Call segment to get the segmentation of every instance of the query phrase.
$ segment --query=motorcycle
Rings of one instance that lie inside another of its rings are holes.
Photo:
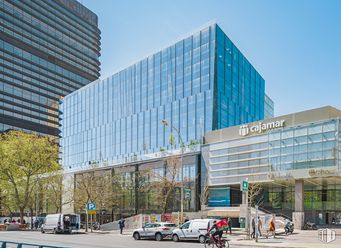
[[[287,222],[287,223],[284,228],[286,236],[287,235],[290,233],[292,234],[294,230],[294,223],[290,222]]]
[[[306,222],[303,227],[303,230],[317,230],[317,227],[315,223],[310,222]]]

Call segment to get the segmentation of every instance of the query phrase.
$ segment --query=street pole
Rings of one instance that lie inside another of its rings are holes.
[[[93,215],[91,212],[90,217],[90,224],[91,232],[93,232]]]
[[[86,206],[86,223],[85,232],[88,232],[88,210]]]
[[[259,231],[258,228],[258,205],[255,205],[255,241],[258,242]]]
[[[183,179],[184,181],[183,172],[183,158],[182,147],[181,150],[181,155],[180,159],[181,163],[181,197],[180,195],[181,199],[181,223],[183,223],[183,219],[184,207],[184,184]]]

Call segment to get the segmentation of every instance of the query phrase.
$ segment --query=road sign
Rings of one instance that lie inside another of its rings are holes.
[[[96,214],[96,210],[87,210],[88,214],[93,215],[91,214]]]
[[[184,196],[185,195],[184,199],[185,197],[185,200],[191,200],[191,189],[186,189],[184,190],[185,192]]]
[[[247,180],[244,180],[241,182],[240,189],[242,192],[247,192],[248,190],[248,181]]]
[[[90,210],[96,210],[96,203],[87,203],[87,208],[88,212]]]

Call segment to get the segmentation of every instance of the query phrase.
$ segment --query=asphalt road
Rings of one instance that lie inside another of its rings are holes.
[[[0,232],[0,240],[12,241],[17,242],[23,242],[35,244],[53,245],[74,248],[144,248],[166,248],[170,247],[185,248],[194,248],[203,247],[203,245],[195,242],[183,242],[175,243],[170,240],[166,240],[159,242],[151,240],[142,240],[136,241],[129,235],[123,235],[107,233],[77,234],[68,235],[64,234],[43,234],[39,232],[34,232],[26,231],[18,232],[12,231],[14,232]],[[8,247],[14,247],[13,245]]]

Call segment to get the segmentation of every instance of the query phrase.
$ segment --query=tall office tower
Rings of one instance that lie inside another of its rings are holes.
[[[204,134],[208,131],[264,119],[264,80],[238,49],[224,33],[218,25],[214,23],[164,49],[149,56],[108,78],[96,81],[64,98],[61,107],[62,116],[61,141],[62,163],[66,170],[76,170],[87,167],[93,161],[105,161],[109,164],[117,164],[154,158],[162,151],[179,149],[182,143],[188,145],[200,143]],[[171,132],[174,136],[175,144],[170,144],[169,139]]]
[[[99,78],[100,34],[98,27],[97,18],[95,14],[75,0],[0,0],[0,131],[11,129],[18,129],[56,136],[59,134],[59,114],[58,103],[62,97]]]
[[[266,94],[265,93],[264,106],[264,119],[273,118],[274,116],[274,101]]]

